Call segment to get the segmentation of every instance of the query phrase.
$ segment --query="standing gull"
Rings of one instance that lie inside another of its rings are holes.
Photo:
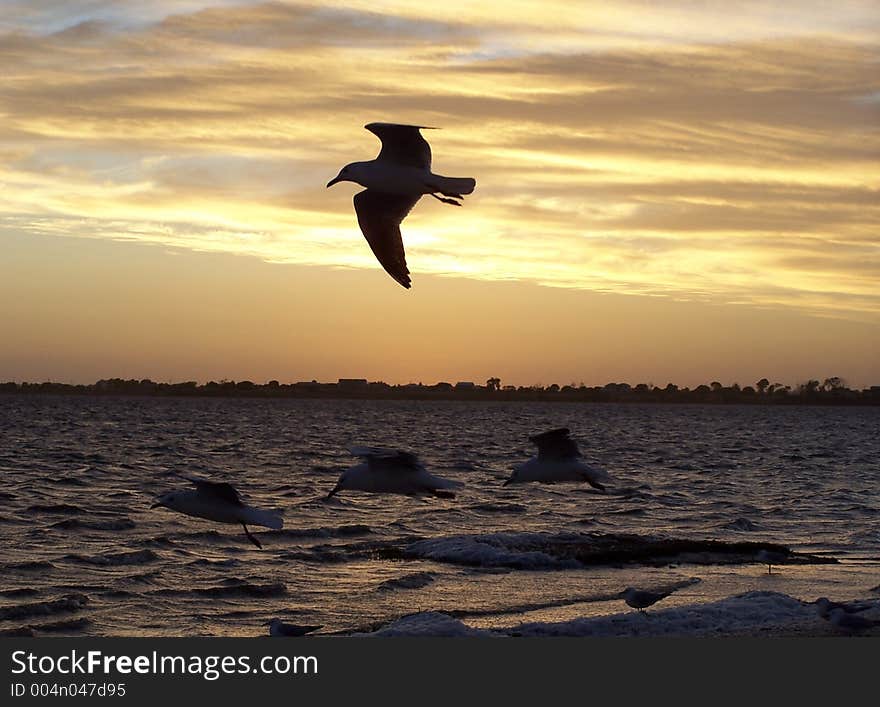
[[[327,499],[344,490],[355,490],[374,493],[384,493],[410,495],[427,494],[447,498],[454,498],[455,494],[452,490],[462,487],[462,483],[441,478],[428,472],[415,454],[405,451],[366,447],[352,447],[349,452],[364,461],[341,474],[335,486],[329,493]]]
[[[758,551],[755,556],[756,561],[757,561],[768,566],[768,574],[772,574],[772,565],[775,564],[777,565],[784,564],[790,555],[790,551],[786,550],[785,552],[772,550],[764,548]]]
[[[406,288],[412,287],[400,231],[400,224],[423,195],[429,194],[442,202],[460,206],[463,195],[472,193],[475,187],[475,179],[444,177],[431,172],[431,149],[419,131],[429,127],[381,123],[371,123],[363,126],[380,139],[382,146],[378,156],[373,160],[347,164],[326,187],[345,181],[354,182],[367,188],[354,196],[354,205],[360,227],[378,261],[394,280]]]
[[[570,431],[566,428],[559,428],[529,437],[530,441],[538,448],[538,455],[524,463],[514,467],[512,474],[502,485],[529,482],[551,483],[556,482],[585,482],[600,490],[605,491],[603,483],[611,480],[603,469],[588,465],[581,461],[581,454],[576,443],[570,436]]]
[[[253,544],[262,549],[260,541],[250,533],[246,524],[257,525],[277,530],[283,528],[283,519],[278,514],[268,511],[257,509],[244,504],[237,490],[229,483],[212,481],[176,474],[194,485],[194,489],[168,492],[160,496],[151,508],[164,507],[191,516],[223,523],[241,523],[247,537]]]
[[[645,613],[645,609],[649,607],[672,594],[676,590],[656,591],[641,590],[631,587],[629,587],[618,595],[618,597],[624,599],[625,603],[632,608],[637,609],[640,613]]]

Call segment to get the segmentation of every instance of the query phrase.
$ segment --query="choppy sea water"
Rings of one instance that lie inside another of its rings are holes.
[[[682,586],[662,606],[706,605],[753,590],[809,601],[821,595],[842,599],[868,596],[880,580],[880,412],[879,408],[717,406],[307,400],[178,399],[0,396],[0,630],[48,635],[264,635],[268,618],[323,625],[323,633],[369,631],[416,612],[442,612],[469,627],[499,630],[628,612],[615,594],[628,585],[643,587]],[[466,484],[455,500],[346,493],[324,501],[340,471],[354,463],[345,448],[355,444],[399,447],[416,451],[431,470]],[[266,549],[254,548],[239,529],[148,507],[159,493],[187,485],[173,471],[233,482],[251,505],[282,510],[286,527],[278,532],[254,528]],[[605,495],[587,486],[533,484],[501,488],[511,466],[534,454],[527,436],[560,425],[570,427],[587,461],[606,467],[613,480]],[[767,571],[741,543],[777,542],[830,564],[797,563]],[[719,541],[712,546],[687,545],[704,540]]]

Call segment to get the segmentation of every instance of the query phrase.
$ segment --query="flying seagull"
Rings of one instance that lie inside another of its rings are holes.
[[[862,631],[880,626],[880,620],[865,617],[857,613],[848,613],[844,608],[835,608],[830,611],[827,616],[822,616],[827,620],[836,628],[852,633],[857,633]]]
[[[671,589],[666,591],[656,592],[645,590],[641,590],[631,587],[629,587],[618,595],[618,597],[624,599],[627,605],[643,613],[646,608],[671,595],[675,589]]]
[[[528,438],[538,449],[538,455],[524,463],[514,467],[512,474],[502,485],[529,482],[551,483],[556,482],[586,482],[595,488],[604,491],[605,487],[602,483],[611,480],[605,470],[586,464],[580,460],[581,455],[576,442],[571,438],[569,428],[558,428]]]
[[[168,492],[158,497],[151,509],[163,507],[191,516],[223,523],[241,523],[247,537],[253,544],[262,549],[261,543],[247,528],[247,523],[280,530],[283,526],[283,519],[275,513],[250,507],[244,504],[237,490],[229,483],[212,481],[176,474],[175,475],[190,482],[196,487],[192,489]]]
[[[818,615],[825,619],[829,619],[832,611],[841,611],[847,614],[855,614],[866,610],[872,608],[875,604],[862,602],[845,603],[832,601],[825,597],[819,597],[813,603],[816,607]]]
[[[270,636],[277,637],[299,637],[318,630],[324,626],[319,625],[300,625],[284,623],[280,618],[274,618],[267,622]]]
[[[474,179],[445,177],[431,173],[431,149],[419,131],[430,127],[375,122],[363,126],[381,140],[382,148],[374,160],[347,164],[326,187],[345,181],[354,182],[367,188],[354,196],[354,206],[360,227],[374,254],[384,269],[403,287],[410,288],[411,282],[400,231],[400,224],[423,195],[429,194],[444,203],[460,206],[463,195],[472,193],[476,184]]]
[[[335,486],[329,493],[327,499],[344,490],[356,490],[364,492],[415,495],[427,494],[451,499],[456,495],[452,490],[462,487],[461,482],[451,481],[434,475],[428,472],[415,454],[406,451],[367,447],[352,447],[349,452],[364,461],[341,474]]]

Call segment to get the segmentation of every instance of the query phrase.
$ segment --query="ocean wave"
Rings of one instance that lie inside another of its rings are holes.
[[[423,540],[413,543],[404,549],[404,555],[408,557],[466,565],[511,567],[517,569],[561,569],[578,567],[579,563],[573,559],[557,557],[537,548],[545,543],[536,542],[536,534],[512,534],[501,533],[485,535],[463,535]]]
[[[143,550],[117,553],[111,553],[88,556],[77,554],[72,554],[68,555],[64,558],[78,563],[99,566],[113,566],[136,565],[146,564],[158,560],[159,556],[151,550],[147,549]]]
[[[738,518],[734,520],[723,524],[719,527],[730,530],[746,532],[754,532],[762,529],[756,523],[746,518]]]
[[[17,638],[21,637],[32,638],[36,636],[35,630],[28,626],[20,627],[0,630],[0,637],[12,637]]]
[[[586,566],[632,564],[662,566],[674,563],[710,564],[742,564],[755,562],[755,555],[762,549],[790,553],[787,562],[794,564],[828,564],[838,562],[832,557],[790,552],[789,548],[773,543],[724,541],[625,534],[578,533],[562,533],[556,534],[503,532],[483,535],[459,535],[420,540],[402,548],[402,558],[411,559],[416,558],[461,565],[505,567],[516,569],[566,569]]]
[[[328,538],[347,537],[371,534],[373,531],[369,526],[362,524],[349,524],[338,526],[327,526],[315,528],[295,528],[279,530],[272,533],[273,538]]]
[[[65,476],[57,478],[49,477],[45,477],[41,479],[42,482],[54,485],[63,486],[80,487],[84,487],[88,485],[86,482],[76,477]]]
[[[237,566],[241,564],[241,561],[234,558],[230,558],[219,560],[213,560],[205,558],[200,558],[187,563],[187,566],[194,567],[198,567],[202,566],[209,567],[219,567],[228,568]]]
[[[32,616],[51,615],[61,613],[79,611],[89,602],[89,598],[83,594],[70,594],[54,600],[13,605],[0,607],[0,620],[15,620]]]
[[[87,530],[108,531],[130,530],[136,527],[134,522],[126,517],[114,520],[100,521],[82,521],[78,519],[68,519],[50,524],[48,529],[65,530]]]
[[[59,504],[35,504],[28,507],[25,512],[34,513],[58,514],[67,515],[75,515],[85,513],[84,509],[72,504],[61,503]]]
[[[152,595],[165,596],[197,596],[215,598],[268,598],[286,596],[288,587],[282,583],[259,584],[247,582],[241,582],[216,586],[179,589],[164,589],[151,592]]]
[[[91,621],[85,617],[78,617],[78,618],[62,621],[34,625],[29,627],[39,633],[65,633],[82,631],[91,625]]]
[[[418,589],[427,586],[435,581],[436,575],[430,572],[417,572],[384,581],[377,587],[376,591],[381,592],[386,592],[404,589]]]
[[[24,561],[26,562],[10,563],[4,565],[4,569],[16,571],[37,572],[41,572],[51,570],[56,568],[55,565],[47,561]]]
[[[479,512],[509,514],[516,514],[525,512],[528,509],[523,505],[512,503],[488,502],[468,506],[469,510],[473,510]]]

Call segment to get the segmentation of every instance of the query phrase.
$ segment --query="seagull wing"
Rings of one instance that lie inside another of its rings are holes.
[[[580,452],[575,441],[571,439],[567,428],[559,428],[529,437],[530,441],[537,446],[539,458],[558,459],[568,459],[580,457]]]
[[[402,125],[387,123],[371,123],[363,126],[368,130],[376,135],[382,143],[382,147],[376,159],[380,161],[392,162],[399,165],[426,169],[430,171],[432,158],[430,146],[420,133],[420,129],[432,129],[425,126]]]
[[[421,464],[416,454],[407,451],[370,447],[353,447],[348,450],[354,456],[363,458],[373,470],[382,469],[388,471],[413,472],[421,469]]]
[[[400,224],[420,198],[419,196],[395,195],[368,189],[355,194],[353,201],[359,225],[375,256],[386,271],[400,284],[408,290],[411,286],[411,282],[400,231]]]
[[[179,474],[176,475],[191,482],[200,493],[216,498],[235,505],[244,505],[242,501],[239,493],[231,484],[224,482],[215,482]]]

